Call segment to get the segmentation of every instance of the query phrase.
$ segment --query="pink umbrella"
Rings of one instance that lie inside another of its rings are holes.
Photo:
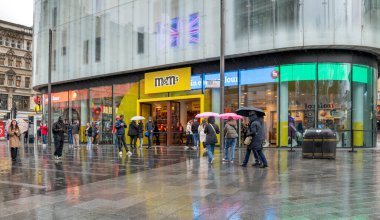
[[[210,112],[204,112],[199,114],[198,114],[194,117],[197,118],[208,118],[212,116],[215,117],[219,117],[219,114],[218,113]]]
[[[229,119],[227,118],[231,117],[235,120],[243,119],[243,116],[238,115],[235,113],[222,113],[224,114],[220,114],[219,117],[222,119]]]

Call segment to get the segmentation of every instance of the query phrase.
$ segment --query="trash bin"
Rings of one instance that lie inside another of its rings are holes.
[[[320,158],[335,159],[336,155],[336,150],[337,142],[336,133],[329,129],[307,129],[304,134],[302,148],[302,154],[304,158]]]

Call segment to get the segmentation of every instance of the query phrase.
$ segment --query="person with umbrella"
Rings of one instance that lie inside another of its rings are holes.
[[[20,138],[19,138],[21,134],[20,129],[17,124],[17,120],[13,119],[8,129],[9,140],[9,144],[11,152],[11,157],[13,162],[15,162],[17,157],[19,145],[20,145],[19,140],[20,142]]]
[[[247,135],[247,136],[252,138],[251,139],[250,143],[247,145],[247,149],[244,161],[241,165],[242,167],[246,167],[250,157],[251,151],[254,153],[254,155],[258,157],[258,159],[254,165],[258,165],[258,162],[261,162],[260,167],[263,168],[268,167],[266,158],[262,151],[263,147],[263,143],[265,139],[264,126],[263,118],[264,114],[260,114],[260,116],[258,116],[258,112],[254,111],[250,111],[248,114],[249,120],[249,125]],[[257,155],[255,155],[256,152]]]
[[[206,135],[206,139],[205,144],[208,150],[208,161],[211,165],[213,163],[214,159],[214,151],[215,145],[218,141],[217,134],[219,134],[220,133],[218,125],[215,124],[215,118],[214,116],[210,116],[209,118],[208,116],[208,123],[205,128],[204,131],[204,132]]]
[[[61,116],[57,119],[59,120],[53,124],[53,129],[52,127],[54,142],[55,147],[55,151],[54,153],[55,159],[61,159],[62,157],[62,153],[64,141],[65,125]]]

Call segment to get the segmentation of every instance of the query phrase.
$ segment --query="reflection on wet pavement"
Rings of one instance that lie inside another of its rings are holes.
[[[131,157],[124,155],[120,158],[113,146],[102,146],[90,148],[83,147],[76,149],[65,146],[64,160],[56,162],[52,156],[52,149],[34,145],[25,146],[20,149],[20,159],[16,164],[12,164],[6,142],[0,142],[0,219],[380,219],[380,192],[377,188],[380,183],[378,150],[359,150],[355,155],[344,150],[338,151],[336,160],[318,160],[302,159],[300,150],[292,153],[285,150],[271,149],[265,151],[269,162],[269,168],[263,169],[253,167],[241,168],[237,159],[234,164],[221,162],[219,151],[216,151],[216,159],[213,165],[209,165],[202,151],[185,150],[181,147],[162,147],[151,150],[135,151]],[[238,150],[237,155],[241,162],[244,152]]]

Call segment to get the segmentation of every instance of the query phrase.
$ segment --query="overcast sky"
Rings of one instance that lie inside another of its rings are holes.
[[[27,26],[32,26],[33,24],[33,5],[34,1],[32,0],[0,0],[0,20],[3,20],[8,21],[14,23],[21,24]]]

